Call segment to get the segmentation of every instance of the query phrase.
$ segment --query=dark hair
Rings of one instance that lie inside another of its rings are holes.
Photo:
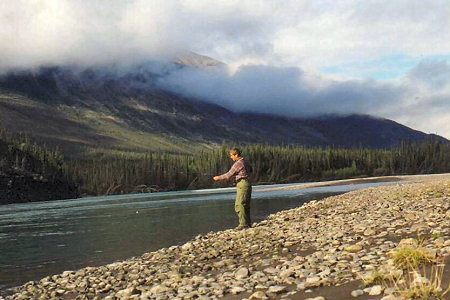
[[[232,154],[236,154],[240,157],[241,156],[241,152],[240,149],[236,148],[232,148],[228,151]]]

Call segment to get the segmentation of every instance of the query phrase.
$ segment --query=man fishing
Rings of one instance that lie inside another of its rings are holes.
[[[224,174],[218,176],[214,176],[213,179],[215,181],[224,180],[228,180],[234,176],[235,178],[237,191],[236,195],[235,204],[235,212],[237,213],[239,220],[239,224],[236,228],[236,230],[240,230],[251,227],[250,210],[250,205],[252,188],[248,178],[251,171],[251,167],[244,159],[241,155],[241,151],[237,148],[233,148],[229,150],[230,157],[234,162],[234,163],[228,172]]]

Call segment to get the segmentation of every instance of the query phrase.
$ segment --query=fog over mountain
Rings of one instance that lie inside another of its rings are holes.
[[[43,66],[61,66],[81,69],[92,68],[112,68],[126,72],[140,68],[157,75],[157,85],[163,88],[221,105],[234,111],[268,113],[289,116],[311,116],[331,113],[342,114],[362,113],[389,118],[417,129],[450,137],[450,68],[448,60],[450,49],[450,32],[441,28],[448,28],[450,7],[447,1],[402,1],[381,5],[375,1],[367,1],[363,6],[351,1],[340,2],[332,1],[286,1],[282,7],[275,1],[183,1],[157,0],[111,1],[32,0],[28,1],[1,1],[0,7],[0,54],[0,73],[22,70],[37,70]],[[174,68],[170,62],[189,50],[226,63],[212,68]],[[370,79],[373,74],[388,74],[399,67],[403,75],[385,79]]]
[[[439,128],[444,132],[449,132],[450,106],[450,65],[445,62],[423,62],[398,81],[358,80],[332,80],[309,74],[299,68],[289,67],[278,67],[263,65],[243,65],[233,72],[224,65],[212,69],[196,68],[186,68],[174,69],[160,77],[157,81],[159,85],[170,90],[215,103],[238,112],[248,112],[267,113],[293,117],[314,116],[324,114],[366,114],[393,119],[402,123],[428,125],[429,131],[434,133]]]
[[[327,114],[339,114],[370,113],[376,115],[381,115],[387,111],[391,111],[392,107],[387,107],[393,99],[398,100],[406,95],[408,91],[407,87],[373,81],[334,81],[309,77],[307,73],[298,68],[288,68],[260,65],[244,65],[232,73],[225,67],[220,67],[212,70],[184,68],[174,70],[158,79],[158,84],[164,88],[197,98],[216,103],[237,112],[252,112],[282,115],[292,117],[300,117]]]

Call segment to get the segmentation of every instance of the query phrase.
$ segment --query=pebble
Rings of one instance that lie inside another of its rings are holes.
[[[362,250],[362,247],[359,245],[350,245],[352,246],[348,246],[343,249],[348,252],[354,253],[358,252]]]
[[[246,289],[242,287],[238,286],[234,286],[236,287],[232,287],[230,290],[230,291],[232,294],[236,294],[246,291]]]
[[[379,300],[403,300],[399,297],[397,297],[393,295],[388,295],[383,297]]]
[[[242,279],[247,278],[249,274],[249,270],[247,268],[243,267],[244,268],[240,268],[236,273],[235,278],[238,279]]]
[[[310,285],[314,285],[319,283],[321,280],[321,278],[317,276],[313,276],[315,277],[308,277],[306,280],[306,284]]]
[[[268,299],[267,295],[262,291],[256,291],[258,292],[254,292],[249,298],[250,299]]]
[[[351,296],[354,297],[358,297],[364,295],[364,291],[360,289],[356,290],[354,290],[351,292]]]
[[[372,287],[371,287],[368,293],[369,295],[373,296],[380,295],[383,291],[383,287],[380,285],[376,285]]]
[[[268,290],[268,293],[278,293],[282,292],[286,290],[286,287],[285,286],[281,286],[277,285],[278,286],[270,286]]]
[[[231,294],[249,293],[249,299],[287,298],[310,293],[320,285],[344,285],[370,270],[389,270],[393,275],[396,271],[389,253],[395,248],[407,245],[418,245],[418,241],[410,236],[417,236],[416,229],[434,233],[434,239],[430,238],[424,241],[424,246],[434,256],[450,254],[450,184],[446,181],[430,181],[372,188],[309,202],[300,207],[272,214],[267,219],[244,231],[227,230],[199,235],[183,245],[165,248],[120,262],[97,267],[89,267],[76,271],[66,271],[58,275],[48,276],[39,281],[29,282],[14,290],[14,294],[5,296],[6,300],[56,298],[72,294],[91,299],[215,299]],[[383,300],[398,300],[390,294],[390,289],[377,285],[363,290],[358,289],[351,292],[352,298],[362,296],[365,292],[371,296],[379,296],[384,292]],[[405,237],[398,244],[396,234]],[[311,299],[319,300],[324,298],[320,296]],[[416,281],[427,282],[422,277]]]

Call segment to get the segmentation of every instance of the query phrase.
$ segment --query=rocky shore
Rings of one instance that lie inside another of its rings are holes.
[[[400,244],[419,243],[431,255],[443,263],[442,284],[445,289],[450,280],[449,264],[450,246],[450,179],[441,179],[421,182],[400,182],[390,186],[366,189],[307,203],[299,208],[279,212],[249,229],[238,231],[232,229],[198,236],[183,245],[166,248],[124,261],[98,267],[89,267],[76,271],[69,271],[18,287],[6,299],[216,299],[317,299],[399,299],[392,295],[394,289],[378,284],[363,286],[364,278],[376,271],[398,272],[390,253]]]

